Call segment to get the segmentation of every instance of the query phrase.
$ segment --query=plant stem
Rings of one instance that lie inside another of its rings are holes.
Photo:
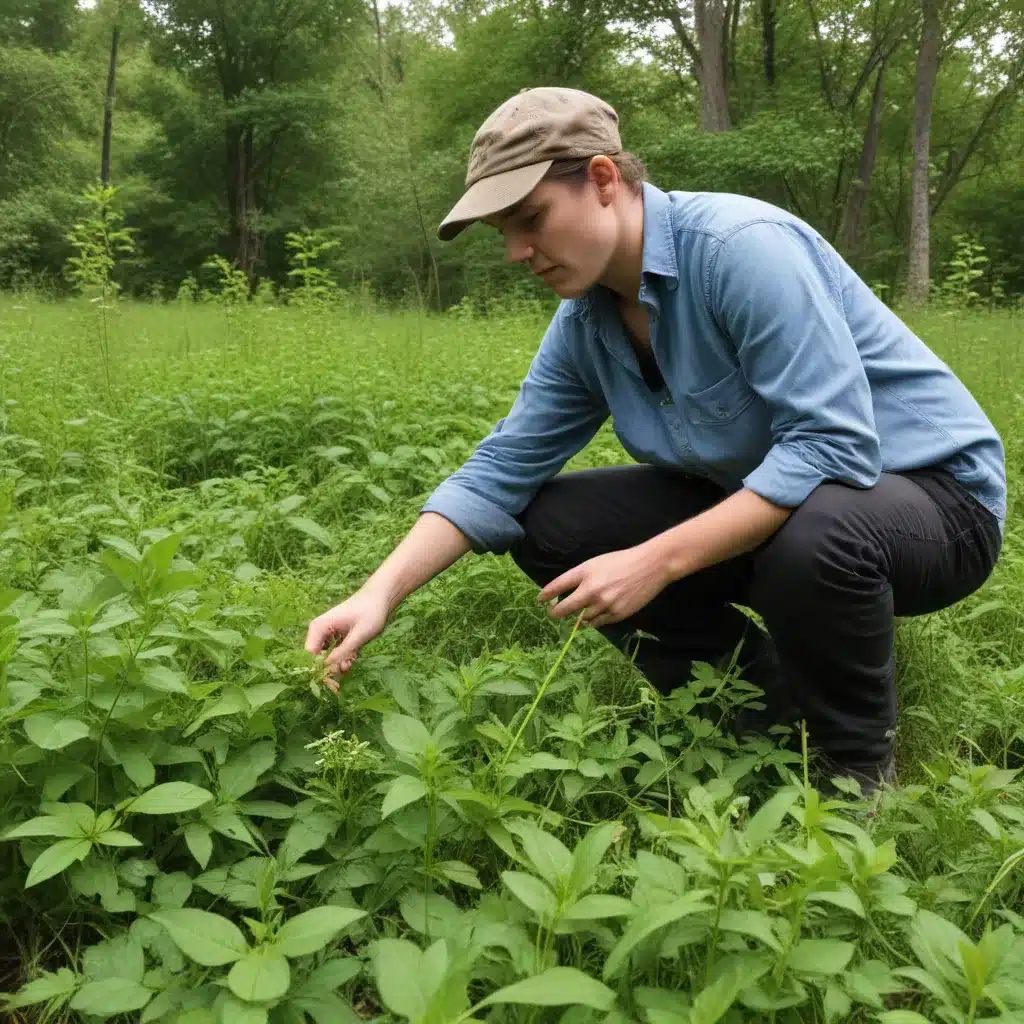
[[[104,718],[96,743],[96,752],[94,764],[94,800],[93,809],[98,815],[99,809],[100,761],[102,750],[102,742],[106,729],[123,691],[129,673],[138,655],[148,638],[148,628],[125,666],[121,676],[116,694]]]
[[[538,690],[537,694],[511,743],[506,750],[498,769],[499,777],[503,775],[506,764],[532,718],[538,706],[567,652],[579,629],[583,615],[582,611],[577,618],[572,630],[566,642],[563,646],[550,671]]]

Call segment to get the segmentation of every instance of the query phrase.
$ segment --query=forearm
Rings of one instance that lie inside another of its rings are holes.
[[[779,530],[792,513],[792,509],[773,504],[752,491],[743,488],[715,506],[646,542],[655,558],[663,561],[672,580],[677,580],[722,561],[753,550]]]
[[[464,534],[447,519],[437,513],[427,512],[422,514],[404,538],[367,581],[362,590],[382,593],[387,599],[390,611],[394,611],[404,598],[453,564],[471,550],[471,544]]]

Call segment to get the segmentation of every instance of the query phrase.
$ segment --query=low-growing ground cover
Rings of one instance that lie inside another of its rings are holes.
[[[318,663],[301,649],[307,621],[361,584],[413,521],[422,500],[508,408],[545,324],[541,315],[423,317],[352,309],[125,305],[106,324],[88,304],[51,306],[28,299],[0,303],[0,983],[11,1020],[105,1019],[336,1024],[343,1020],[641,1022],[1024,1020],[1024,709],[1024,569],[1019,512],[1021,320],[1009,314],[929,314],[914,326],[961,374],[995,419],[1007,442],[1013,505],[1002,563],[983,591],[953,610],[900,625],[902,788],[873,804],[824,799],[808,782],[803,758],[765,741],[740,745],[713,724],[749,692],[740,681],[701,668],[688,688],[662,699],[599,637],[550,620],[534,601],[535,589],[507,558],[469,557],[406,601],[333,696],[320,684]],[[608,427],[572,465],[624,459]]]

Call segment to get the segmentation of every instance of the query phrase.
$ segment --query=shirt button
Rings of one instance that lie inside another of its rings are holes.
[[[723,403],[720,402],[716,404],[715,409],[719,417],[725,417],[728,411],[726,407]]]

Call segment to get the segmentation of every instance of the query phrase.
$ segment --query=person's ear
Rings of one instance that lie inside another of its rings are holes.
[[[588,167],[588,178],[595,187],[602,205],[608,205],[613,202],[617,194],[619,179],[618,169],[609,157],[603,155],[599,155],[592,158]]]

